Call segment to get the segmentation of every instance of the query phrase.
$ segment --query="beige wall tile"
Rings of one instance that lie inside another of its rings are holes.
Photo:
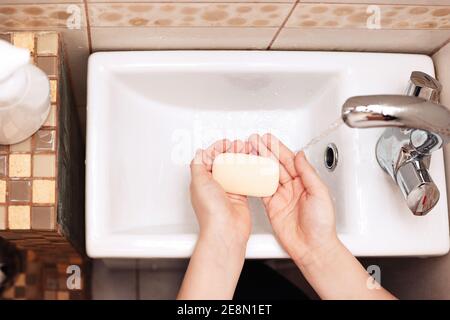
[[[193,28],[92,28],[92,43],[94,51],[105,50],[133,50],[156,49],[266,49],[278,28]]]
[[[291,4],[281,3],[223,3],[219,4],[211,3],[126,3],[108,4],[94,3],[89,6],[89,13],[90,25],[93,27],[142,27],[146,26],[167,27],[190,27],[194,26],[209,27],[213,26],[228,27],[277,27],[282,24],[292,6]]]
[[[5,203],[6,201],[6,181],[4,180],[0,180],[0,203]]]
[[[431,6],[387,5],[379,5],[380,13],[379,27],[373,24],[377,21],[369,18],[375,16],[373,11],[368,10],[368,6],[364,4],[323,4],[300,3],[296,7],[286,24],[287,27],[316,28],[341,28],[352,29],[357,28],[366,29],[370,28],[393,29],[446,29],[450,30],[450,6]]]
[[[37,54],[40,55],[57,55],[59,46],[58,45],[58,36],[56,33],[52,32],[46,33],[44,32],[37,35]]]
[[[29,154],[11,154],[9,157],[9,176],[12,177],[30,177],[31,175],[31,155]]]
[[[19,33],[15,33],[12,38],[12,44],[13,44],[17,47],[28,49],[31,55],[33,55],[35,50],[34,45],[35,47],[34,34],[31,32],[23,32]]]
[[[9,229],[30,229],[31,227],[31,220],[30,207],[28,206],[9,206],[8,209],[8,225]]]
[[[44,124],[44,126],[49,126],[53,127],[56,126],[56,106],[54,105],[52,105],[50,109],[49,114]]]
[[[55,202],[55,181],[53,180],[34,180],[33,183],[32,192],[33,196],[32,197],[32,201],[33,203],[44,204],[51,204]]]
[[[280,33],[271,48],[278,50],[317,50],[360,51],[391,52],[416,53],[430,54],[445,43],[450,37],[450,31],[444,30],[388,30],[338,29],[314,29],[284,28]]]
[[[7,226],[7,210],[5,206],[0,205],[0,230],[5,230]]]
[[[50,97],[51,103],[55,103],[57,102],[58,88],[57,86],[58,84],[57,80],[50,80]]]

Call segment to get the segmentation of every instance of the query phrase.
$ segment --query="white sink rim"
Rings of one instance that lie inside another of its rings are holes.
[[[102,193],[96,186],[96,180],[98,164],[96,160],[99,150],[97,131],[96,122],[102,115],[96,106],[104,104],[100,91],[105,90],[102,76],[110,69],[121,68],[125,65],[144,66],[159,64],[171,66],[175,63],[200,67],[207,69],[212,65],[240,64],[253,66],[257,69],[262,67],[273,68],[290,68],[301,59],[311,60],[311,70],[329,71],[333,68],[343,74],[351,74],[360,68],[367,68],[368,63],[385,59],[386,69],[395,68],[399,60],[407,59],[416,64],[416,69],[434,75],[432,60],[428,57],[419,55],[368,53],[324,52],[212,51],[159,51],[157,52],[120,52],[94,53],[89,60],[88,87],[95,82],[95,90],[88,90],[87,154],[86,169],[86,239],[88,255],[95,258],[117,257],[126,258],[160,258],[171,257],[176,258],[189,257],[193,249],[197,237],[196,233],[172,235],[141,235],[112,232],[107,229],[107,217],[96,210],[98,201],[102,199]],[[440,217],[436,225],[439,230],[431,235],[431,241],[412,238],[410,243],[394,244],[391,237],[379,237],[374,247],[373,239],[356,234],[339,234],[340,238],[349,248],[352,253],[358,256],[429,256],[446,254],[449,249],[448,224],[448,215],[441,212],[448,213],[445,186],[438,176],[438,186],[441,192],[441,198],[438,205]],[[247,250],[247,258],[287,258],[286,254],[271,234],[253,234],[250,239]],[[436,161],[442,162],[442,150],[432,155]],[[351,62],[352,67],[343,66],[342,61]],[[377,92],[381,94],[390,92]],[[403,76],[409,77],[409,73]]]

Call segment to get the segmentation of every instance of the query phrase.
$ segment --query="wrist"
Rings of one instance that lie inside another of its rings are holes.
[[[340,255],[346,249],[342,243],[337,237],[333,237],[333,238],[320,245],[307,247],[307,248],[302,250],[302,252],[297,252],[293,253],[293,259],[296,264],[302,271],[306,271],[310,269],[325,268],[336,261],[336,257]]]
[[[209,231],[200,232],[196,247],[207,252],[213,260],[224,260],[233,259],[235,262],[237,258],[238,259],[244,260],[247,244],[247,238],[235,235],[229,234],[226,236],[221,235],[220,233]]]

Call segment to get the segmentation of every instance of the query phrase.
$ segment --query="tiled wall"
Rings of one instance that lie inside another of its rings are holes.
[[[434,53],[450,39],[450,0],[291,0],[70,0],[0,0],[0,31],[23,30],[56,30],[62,33],[71,72],[71,79],[80,116],[84,119],[86,95],[86,70],[87,58],[90,52],[102,50],[158,49],[263,49],[383,51],[413,52],[429,54]],[[380,20],[372,19],[379,13]]]

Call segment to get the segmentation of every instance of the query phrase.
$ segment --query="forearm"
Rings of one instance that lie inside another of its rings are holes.
[[[184,300],[190,299],[194,300],[201,299],[215,300],[218,299],[232,299],[245,259],[245,245],[225,241],[214,236],[205,236],[201,235],[192,256],[180,290],[177,298]]]
[[[321,251],[314,254],[309,255],[305,261],[295,261],[304,276],[319,296],[323,299],[360,299],[364,300],[381,299],[396,299],[393,295],[380,286],[369,285],[372,280],[367,272],[359,262],[338,239],[336,243]]]

